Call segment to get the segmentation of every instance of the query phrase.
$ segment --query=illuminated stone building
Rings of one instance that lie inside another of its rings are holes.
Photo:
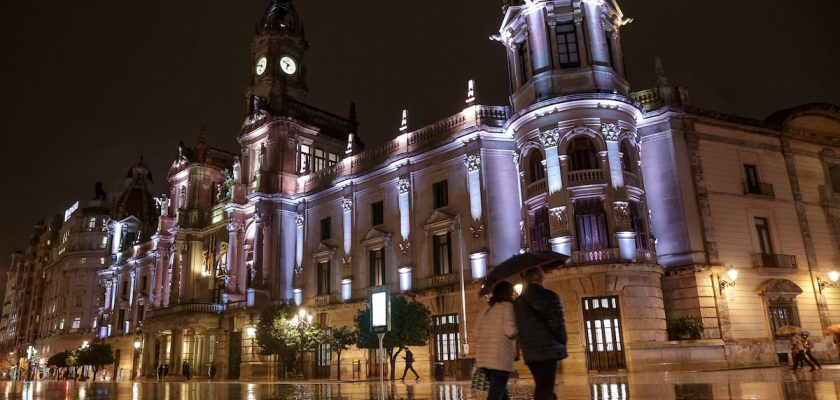
[[[353,107],[345,118],[305,104],[307,42],[291,0],[272,0],[251,43],[253,66],[246,94],[247,114],[238,133],[238,155],[211,148],[201,139],[192,149],[182,144],[168,174],[169,193],[157,198],[148,191],[146,167],[134,166],[122,197],[115,198],[108,229],[109,267],[99,273],[102,297],[97,333],[121,351],[117,367],[152,376],[154,366],[167,363],[175,376],[185,360],[200,374],[212,363],[223,378],[268,378],[276,375],[274,360],[258,355],[253,334],[262,306],[288,300],[305,307],[323,327],[351,326],[370,289],[387,284],[394,294],[405,293],[426,304],[433,313],[433,336],[428,346],[414,349],[418,370],[427,374],[436,360],[444,363],[447,374],[456,375],[458,360],[469,357],[470,327],[478,309],[480,281],[494,265],[521,251],[551,249],[570,256],[570,264],[548,273],[546,285],[560,294],[566,311],[570,358],[561,365],[564,372],[595,370],[659,370],[771,365],[782,359],[790,346],[774,332],[783,324],[798,325],[814,334],[817,357],[837,358],[821,331],[840,320],[840,291],[829,277],[840,263],[840,109],[829,105],[805,105],[756,120],[711,112],[690,104],[687,89],[670,85],[659,62],[655,87],[633,92],[625,75],[620,31],[629,22],[614,0],[542,0],[505,2],[498,41],[507,58],[511,87],[510,106],[480,105],[473,82],[468,82],[464,108],[429,126],[413,127],[407,111],[391,140],[372,148],[363,147]],[[336,363],[324,345],[307,361],[307,376],[335,377]],[[702,337],[688,339],[669,329],[669,322],[688,315],[703,321]],[[370,352],[351,349],[341,358],[361,360],[365,376],[376,371]],[[350,362],[344,361],[342,375],[351,377]]]

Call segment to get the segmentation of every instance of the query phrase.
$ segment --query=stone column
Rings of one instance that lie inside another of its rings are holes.
[[[606,141],[608,159],[610,174],[610,181],[614,190],[624,187],[624,183],[623,170],[621,160],[620,149],[618,141],[620,133],[620,130],[616,122],[602,122],[602,133]]]
[[[606,33],[603,26],[602,17],[603,12],[601,2],[596,2],[584,1],[582,4],[584,8],[586,23],[588,43],[593,64],[602,65],[607,66],[610,61],[609,48],[606,41]]]
[[[173,329],[172,331],[170,351],[169,363],[170,367],[170,375],[180,376],[181,374],[183,336],[184,332],[180,329]]]
[[[174,259],[172,269],[172,277],[170,283],[170,297],[169,301],[170,305],[175,304],[180,304],[181,302],[182,284],[183,256],[186,246],[183,242],[177,242],[174,255]]]
[[[227,227],[229,233],[229,237],[227,258],[228,280],[226,288],[226,291],[230,293],[241,293],[242,289],[239,285],[240,283],[238,278],[240,269],[243,268],[240,264],[239,260],[240,238],[241,224],[230,221]]]
[[[560,134],[559,129],[553,129],[545,132],[541,132],[539,138],[545,150],[546,174],[549,196],[562,190],[563,186],[557,148]]]

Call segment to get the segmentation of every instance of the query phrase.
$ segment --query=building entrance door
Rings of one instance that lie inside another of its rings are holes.
[[[239,379],[240,373],[241,352],[242,342],[242,331],[237,332],[232,332],[230,335],[230,343],[229,348],[230,350],[228,358],[228,379]]]
[[[586,342],[587,363],[590,370],[614,370],[626,368],[625,350],[622,336],[620,308],[617,295],[608,297],[586,298],[582,299],[582,305],[584,321],[584,330]]]

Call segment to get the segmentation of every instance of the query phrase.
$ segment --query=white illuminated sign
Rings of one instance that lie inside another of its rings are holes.
[[[66,210],[64,216],[64,220],[65,222],[69,220],[73,213],[77,210],[79,206],[79,202],[77,200],[71,207]]]
[[[390,300],[389,295],[390,293],[386,285],[370,293],[369,301],[371,309],[371,328],[373,333],[384,333],[390,331]]]

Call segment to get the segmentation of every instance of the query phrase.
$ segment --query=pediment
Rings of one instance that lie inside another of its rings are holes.
[[[365,247],[372,248],[378,248],[386,246],[390,242],[391,233],[377,227],[373,227],[363,236],[362,242]]]
[[[335,255],[337,248],[327,241],[324,241],[319,243],[313,253],[313,258],[320,261],[320,260],[329,259]]]
[[[802,293],[803,291],[797,284],[785,279],[773,279],[766,282],[761,286],[760,293],[767,295],[771,294],[776,295],[797,295]]]
[[[133,215],[129,215],[129,216],[121,220],[117,221],[115,221],[123,225],[132,225],[137,226],[143,223],[142,222],[142,221],[135,216]]]
[[[456,215],[449,210],[443,209],[436,209],[425,223],[424,226],[425,230],[434,234],[441,232],[447,232],[454,229]]]

